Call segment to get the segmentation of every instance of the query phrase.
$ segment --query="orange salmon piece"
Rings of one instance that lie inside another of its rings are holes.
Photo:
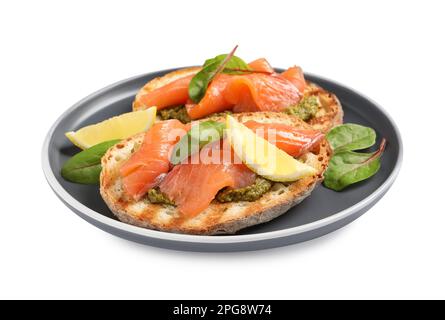
[[[124,163],[120,169],[120,173],[123,180],[123,187],[126,193],[138,201],[149,189],[154,187],[159,183],[162,176],[168,172],[170,168],[170,163],[169,159],[172,148],[186,132],[186,128],[179,120],[168,120],[157,123],[150,129],[146,133],[141,147]]]
[[[145,94],[141,98],[141,103],[146,106],[156,106],[159,110],[168,107],[185,104],[189,98],[188,91],[189,84],[194,75],[190,75],[176,80],[170,83]]]
[[[234,105],[233,110],[235,112],[273,111],[277,112],[282,111],[287,107],[295,104],[299,102],[301,98],[301,93],[290,81],[278,75],[256,74],[250,74],[241,76],[234,76],[224,92],[224,96],[227,101]]]
[[[324,134],[317,130],[303,129],[298,129],[289,125],[274,123],[261,123],[251,120],[244,123],[243,124],[256,133],[293,157],[297,157],[317,148],[324,137]]]
[[[303,93],[306,86],[306,83],[302,69],[300,67],[294,66],[281,73],[281,76],[292,82],[298,89],[301,93]]]
[[[161,191],[174,201],[180,213],[189,218],[193,217],[206,209],[219,191],[225,187],[240,188],[253,184],[257,175],[241,163],[233,163],[233,157],[227,162],[223,161],[223,150],[231,147],[226,143],[222,143],[223,147],[221,149],[221,143],[217,142],[203,148],[199,154],[200,159],[205,159],[210,155],[215,156],[212,161],[201,160],[198,162],[191,159],[174,167],[163,180],[159,186]]]

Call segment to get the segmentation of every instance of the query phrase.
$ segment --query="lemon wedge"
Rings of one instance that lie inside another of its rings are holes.
[[[156,107],[152,107],[147,109],[139,111],[131,112],[116,116],[96,124],[90,125],[82,128],[76,131],[66,132],[65,135],[72,143],[82,149],[86,149],[99,143],[106,141],[117,139],[124,139],[141,132],[148,130],[153,124],[156,118]]]
[[[226,132],[228,140],[237,156],[241,159],[243,163],[256,173],[272,181],[287,182],[295,181],[301,178],[313,175],[317,172],[314,168],[295,159],[294,158],[256,134],[251,130],[230,116],[226,117]]]

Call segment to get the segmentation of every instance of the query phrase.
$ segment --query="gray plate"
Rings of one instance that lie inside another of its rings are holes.
[[[307,79],[336,94],[342,103],[345,114],[344,121],[362,124],[374,128],[378,135],[378,140],[385,136],[389,143],[383,157],[380,171],[370,179],[352,186],[341,192],[336,192],[320,186],[306,200],[283,215],[270,222],[245,229],[235,235],[221,236],[200,236],[176,234],[150,230],[122,223],[115,218],[102,200],[97,186],[86,186],[65,181],[60,174],[61,165],[79,150],[65,138],[64,133],[108,118],[131,110],[131,103],[137,91],[149,80],[173,70],[164,70],[131,78],[109,86],[83,99],[61,115],[50,130],[44,143],[42,156],[43,170],[50,185],[59,198],[78,215],[99,228],[123,238],[150,245],[179,250],[204,251],[235,251],[263,249],[287,245],[316,238],[335,230],[353,221],[369,209],[383,196],[393,183],[401,166],[402,156],[402,144],[400,135],[396,126],[387,113],[375,103],[354,91],[332,81],[312,75],[306,75]]]

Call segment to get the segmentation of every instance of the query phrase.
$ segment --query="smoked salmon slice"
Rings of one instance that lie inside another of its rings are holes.
[[[317,130],[303,129],[298,129],[288,125],[276,123],[261,123],[251,120],[244,123],[243,124],[256,133],[293,157],[297,157],[317,148],[324,137],[324,134]]]
[[[198,104],[190,103],[186,104],[187,113],[188,113],[191,119],[199,119],[204,117],[210,114],[224,111],[232,108],[232,104],[226,100],[224,96],[220,93],[225,92],[227,85],[231,80],[232,76],[225,74],[219,74],[210,84],[204,96]]]
[[[212,82],[207,90],[205,95],[199,104],[187,104],[187,111],[191,119],[199,119],[214,113],[230,109],[236,112],[275,111],[281,111],[290,106],[297,104],[300,100],[302,95],[296,86],[290,81],[278,75],[272,75],[255,73],[254,74],[230,76],[226,75],[223,79],[219,77]]]
[[[225,111],[233,108],[233,103],[227,100],[223,94],[226,90],[227,85],[228,85],[234,77],[226,74],[219,74],[210,84],[203,98],[198,104],[190,103],[186,104],[187,112],[191,119],[199,119],[211,114]],[[266,59],[260,58],[248,64],[248,65],[253,71],[268,72],[273,73],[274,71]]]
[[[282,111],[287,107],[297,104],[301,100],[302,94],[306,84],[301,68],[297,67],[290,68],[281,74],[276,74],[266,59],[262,58],[249,63],[249,67],[256,71],[269,72],[271,74],[263,73],[255,73],[243,75],[235,75],[220,77],[215,78],[209,86],[203,99],[197,104],[187,104],[187,111],[191,119],[199,119],[214,113],[231,109],[235,112],[276,111]]]
[[[227,148],[231,148],[227,142],[216,142],[205,147],[194,157],[199,158],[199,162],[191,159],[174,167],[163,180],[159,186],[161,191],[174,201],[180,213],[189,218],[192,218],[207,208],[220,190],[226,187],[237,188],[245,187],[254,183],[256,175],[241,162],[234,161],[233,157],[228,161],[222,161],[226,156]],[[211,159],[209,162],[204,159]],[[232,152],[231,149],[227,152]]]
[[[278,112],[283,110],[287,107],[297,104],[300,100],[302,95],[298,89],[292,82],[278,75],[256,74],[248,74],[250,75],[234,76],[223,93],[225,99],[233,105],[233,112],[266,111],[274,111]]]
[[[156,106],[158,110],[168,107],[184,104],[189,98],[188,91],[189,84],[194,75],[190,75],[176,80],[168,84],[149,92],[145,94],[141,97],[141,103],[146,106]]]
[[[275,72],[274,70],[269,63],[265,58],[260,58],[258,59],[253,61],[248,64],[249,67],[254,70],[257,71],[268,73],[272,73],[271,74]]]
[[[186,126],[177,120],[168,120],[157,123],[150,129],[146,133],[142,144],[139,150],[134,153],[120,168],[120,173],[122,177],[124,190],[130,196],[138,200],[151,188],[157,185],[164,174],[168,172],[170,168],[170,163],[169,158],[172,148],[186,132]]]
[[[306,83],[303,72],[301,68],[301,67],[294,66],[289,68],[281,74],[281,76],[292,82],[298,89],[301,93],[303,93],[306,86]]]

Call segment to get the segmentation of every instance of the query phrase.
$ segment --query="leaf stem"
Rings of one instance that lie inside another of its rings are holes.
[[[383,138],[380,145],[378,150],[369,158],[363,162],[361,163],[366,164],[372,162],[372,161],[381,156],[381,155],[384,151],[386,146],[386,140],[387,139]]]
[[[225,66],[230,60],[234,55],[236,50],[238,47],[238,45],[236,45],[232,50],[225,58],[221,64],[219,66],[215,72],[213,78],[217,76],[219,73],[223,71]]]

